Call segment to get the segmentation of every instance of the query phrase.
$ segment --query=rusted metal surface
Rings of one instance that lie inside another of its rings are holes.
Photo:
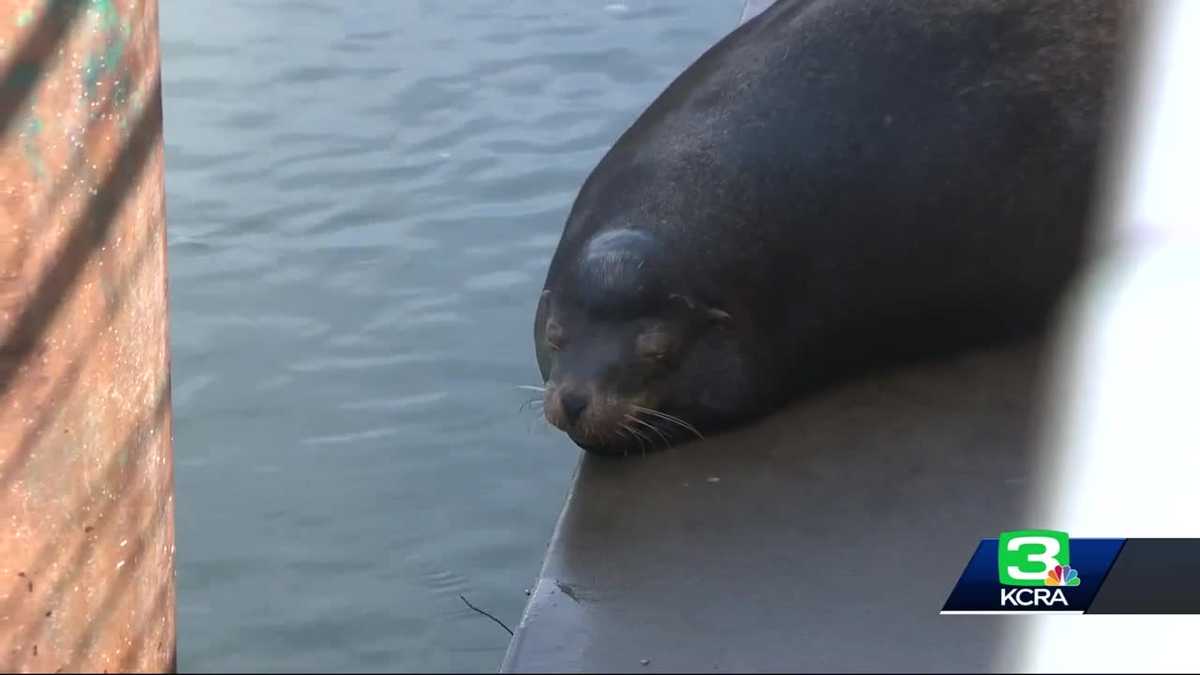
[[[157,0],[0,0],[0,657],[0,671],[162,671],[174,668],[175,640],[174,539],[161,112]]]

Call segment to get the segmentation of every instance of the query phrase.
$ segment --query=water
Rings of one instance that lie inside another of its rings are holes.
[[[520,406],[529,396],[513,386],[539,382],[530,345],[534,304],[567,210],[583,178],[618,135],[675,75],[737,22],[741,0],[438,2],[385,0],[164,0],[161,4],[166,125],[178,507],[179,659],[182,670],[495,670],[509,635],[461,604],[459,593],[515,626],[565,494],[578,450]]]

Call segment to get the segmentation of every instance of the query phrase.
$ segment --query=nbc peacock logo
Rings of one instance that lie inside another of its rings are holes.
[[[1046,586],[1066,586],[1070,587],[1080,585],[1080,580],[1077,571],[1068,565],[1056,565],[1047,575],[1044,581]]]

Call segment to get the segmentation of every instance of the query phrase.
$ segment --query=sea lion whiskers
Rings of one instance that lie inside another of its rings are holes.
[[[646,442],[650,442],[650,439],[630,426],[623,423],[618,423],[619,427],[633,434],[639,440],[639,446],[643,456],[646,454]]]
[[[623,456],[627,457],[628,455],[628,448],[623,446],[622,450],[623,452]],[[617,434],[622,437],[627,437],[620,431],[622,430],[618,429]]]
[[[534,398],[523,402],[518,410],[522,412],[529,411],[541,414],[544,410],[544,406],[545,404],[544,399],[540,398]]]
[[[544,412],[545,400],[544,395],[546,391],[545,387],[530,385],[513,385],[514,389],[536,392],[543,395],[527,400],[521,404],[520,411],[530,410],[539,413]]]
[[[632,405],[636,411],[656,417],[668,422],[675,424],[697,436],[698,439],[703,440],[704,436],[695,426],[685,420],[676,416],[670,415],[661,411],[637,405]]]
[[[654,425],[633,415],[625,414],[624,418],[631,422],[639,424],[653,431],[662,439],[665,448],[669,448],[671,444],[668,438]]]

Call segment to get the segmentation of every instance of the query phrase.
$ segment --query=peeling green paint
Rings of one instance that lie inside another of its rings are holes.
[[[90,0],[91,6],[89,13],[97,25],[98,30],[106,35],[104,45],[91,55],[84,64],[82,70],[85,98],[89,100],[95,98],[102,79],[120,66],[131,31],[129,22],[123,22],[112,0]]]
[[[25,127],[25,131],[21,134],[23,151],[35,175],[39,181],[46,177],[45,165],[41,153],[38,138],[43,128],[41,120],[35,116],[31,116]]]
[[[132,93],[126,109],[133,112],[134,119],[139,119],[144,112],[146,105],[155,103],[148,100],[148,94],[145,87],[135,88]],[[127,115],[121,115],[117,121],[123,143],[127,142],[132,133],[129,123]]]

